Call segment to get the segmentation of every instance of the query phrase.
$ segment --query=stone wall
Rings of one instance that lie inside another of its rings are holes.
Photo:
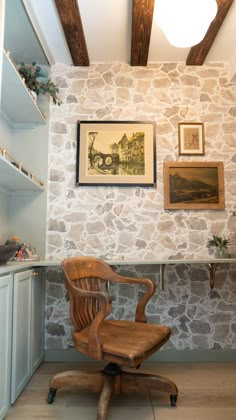
[[[87,68],[67,67],[58,63],[53,69],[52,77],[58,82],[63,103],[61,107],[52,107],[50,117],[49,174],[48,196],[47,259],[58,261],[66,257],[80,255],[92,255],[104,259],[137,261],[170,258],[205,258],[208,252],[206,245],[208,239],[213,233],[236,238],[236,217],[232,215],[236,208],[236,87],[228,83],[226,66],[222,64],[206,65],[199,67],[187,67],[183,64],[160,64],[137,68],[122,63],[92,65]],[[172,326],[172,338],[164,348],[181,349],[232,349],[236,347],[235,335],[236,329],[236,265],[218,267],[215,290],[209,289],[207,266],[169,265],[165,272],[165,291],[158,290],[147,308],[149,322],[160,322]],[[97,120],[156,121],[156,142],[157,184],[155,188],[129,187],[75,187],[77,120]],[[164,211],[163,188],[163,161],[220,161],[224,163],[226,210],[191,211],[181,210]],[[60,269],[49,269],[47,275],[46,330],[46,349],[64,349],[72,346],[68,302]],[[178,156],[178,123],[182,121],[204,122],[205,131],[205,156]],[[134,309],[133,292],[120,289],[111,289],[115,297],[113,317],[130,317]],[[159,275],[159,266],[128,266],[116,269],[134,276],[150,276],[158,285]]]
[[[170,350],[218,350],[222,349],[227,350],[236,349],[236,264],[223,264],[218,266],[215,278],[215,288],[211,290],[209,286],[209,275],[206,265],[194,265],[183,264],[179,265],[167,265],[165,271],[165,282],[163,291],[159,291],[159,267],[151,265],[135,266],[118,266],[113,268],[124,275],[139,277],[150,277],[157,285],[156,292],[147,306],[147,318],[150,323],[159,323],[170,326],[172,330],[171,338],[164,348]],[[73,347],[71,336],[72,326],[69,317],[69,302],[67,293],[64,286],[61,269],[57,267],[47,268],[46,279],[46,328],[45,347],[50,350],[67,349]],[[140,292],[136,287],[120,285],[119,287],[113,285],[110,292],[113,297],[113,310],[110,317],[114,319],[134,319],[135,306]]]
[[[236,87],[228,82],[226,66],[222,64],[207,65],[200,67],[188,67],[183,64],[158,64],[139,69],[122,63],[92,65],[87,68],[67,67],[58,63],[53,69],[52,77],[58,82],[63,103],[61,107],[52,106],[50,117],[49,172],[47,242],[47,258],[58,261],[65,257],[76,255],[92,255],[106,259],[145,260],[175,257],[184,258],[205,257],[208,251],[206,247],[207,239],[213,234],[220,234],[231,238],[236,237],[236,218],[232,214],[236,207],[235,201],[236,193]],[[157,186],[153,188],[131,187],[75,187],[77,120],[125,120],[156,121],[156,139]],[[163,161],[188,161],[220,161],[224,162],[226,210],[195,211],[177,210],[164,211],[163,198]],[[180,121],[204,122],[206,143],[205,156],[178,156],[178,125]]]

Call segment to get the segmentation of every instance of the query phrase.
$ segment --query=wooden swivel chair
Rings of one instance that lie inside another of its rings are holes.
[[[123,371],[122,367],[139,368],[142,362],[159,349],[168,341],[171,331],[169,327],[160,325],[146,324],[145,307],[155,290],[155,285],[150,279],[125,277],[115,273],[108,264],[98,259],[89,257],[73,257],[63,261],[62,266],[65,276],[65,282],[70,298],[70,316],[74,327],[73,340],[77,350],[97,360],[105,360],[109,362],[104,369],[96,372],[74,371],[63,372],[56,375],[50,380],[49,385],[48,404],[52,403],[58,389],[64,386],[71,386],[84,384],[92,390],[101,392],[98,407],[97,420],[106,420],[108,416],[109,403],[113,393],[118,394],[129,389],[135,390],[140,389],[144,390],[151,389],[169,393],[171,405],[176,406],[178,390],[176,385],[170,380],[161,376],[137,372]],[[137,304],[135,316],[135,321],[121,320],[106,320],[112,308],[112,300],[103,283],[107,286],[111,282],[146,286],[145,292]]]

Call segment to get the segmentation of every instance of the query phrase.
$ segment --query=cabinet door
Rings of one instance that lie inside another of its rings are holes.
[[[32,368],[32,374],[33,374],[42,361],[44,354],[44,270],[37,269],[32,274],[32,307],[31,330],[31,350],[32,360],[31,364]]]
[[[1,345],[0,366],[0,419],[3,419],[9,408],[10,404],[10,390],[11,356],[11,348],[12,326],[12,302],[13,276],[11,274],[0,277],[0,341]]]
[[[23,272],[17,273],[14,276],[13,310],[12,360],[12,373],[11,396],[11,403],[15,403],[14,402],[28,381],[31,375],[31,337],[30,333],[31,329],[31,278],[32,270],[28,270]]]

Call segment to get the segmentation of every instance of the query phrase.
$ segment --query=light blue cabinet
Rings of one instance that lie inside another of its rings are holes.
[[[0,366],[0,419],[3,419],[7,412],[9,408],[10,404],[10,384],[11,362],[11,350],[12,328],[12,302],[13,280],[13,275],[11,274],[0,277],[0,341],[1,345]]]
[[[44,350],[44,277],[43,270],[28,270],[14,274],[13,312],[12,345],[12,366],[11,389],[11,403],[13,404],[31,377],[34,372],[43,360]]]
[[[32,276],[31,278],[32,270],[28,270],[23,272],[17,273],[14,276],[13,312],[12,348],[12,370],[11,393],[11,403],[13,403],[22,391],[31,376],[31,296]]]
[[[44,355],[44,313],[45,303],[44,299],[45,295],[44,289],[45,291],[44,270],[42,269],[38,269],[32,273],[32,306],[31,329],[31,373],[32,375],[41,363],[43,359]]]

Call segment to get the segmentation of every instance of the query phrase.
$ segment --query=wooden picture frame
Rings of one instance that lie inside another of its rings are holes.
[[[164,169],[164,209],[190,209],[194,210],[209,209],[225,209],[224,184],[224,171],[222,162],[164,162],[163,171]]]
[[[155,185],[156,179],[155,138],[155,131],[156,126],[154,122],[124,121],[78,121],[77,142],[76,183],[77,186],[86,186],[103,185],[112,186],[116,185],[121,186],[151,186]]]
[[[178,124],[178,131],[179,151],[179,155],[204,155],[205,151],[205,140],[204,127],[203,123],[193,122],[182,122]]]

